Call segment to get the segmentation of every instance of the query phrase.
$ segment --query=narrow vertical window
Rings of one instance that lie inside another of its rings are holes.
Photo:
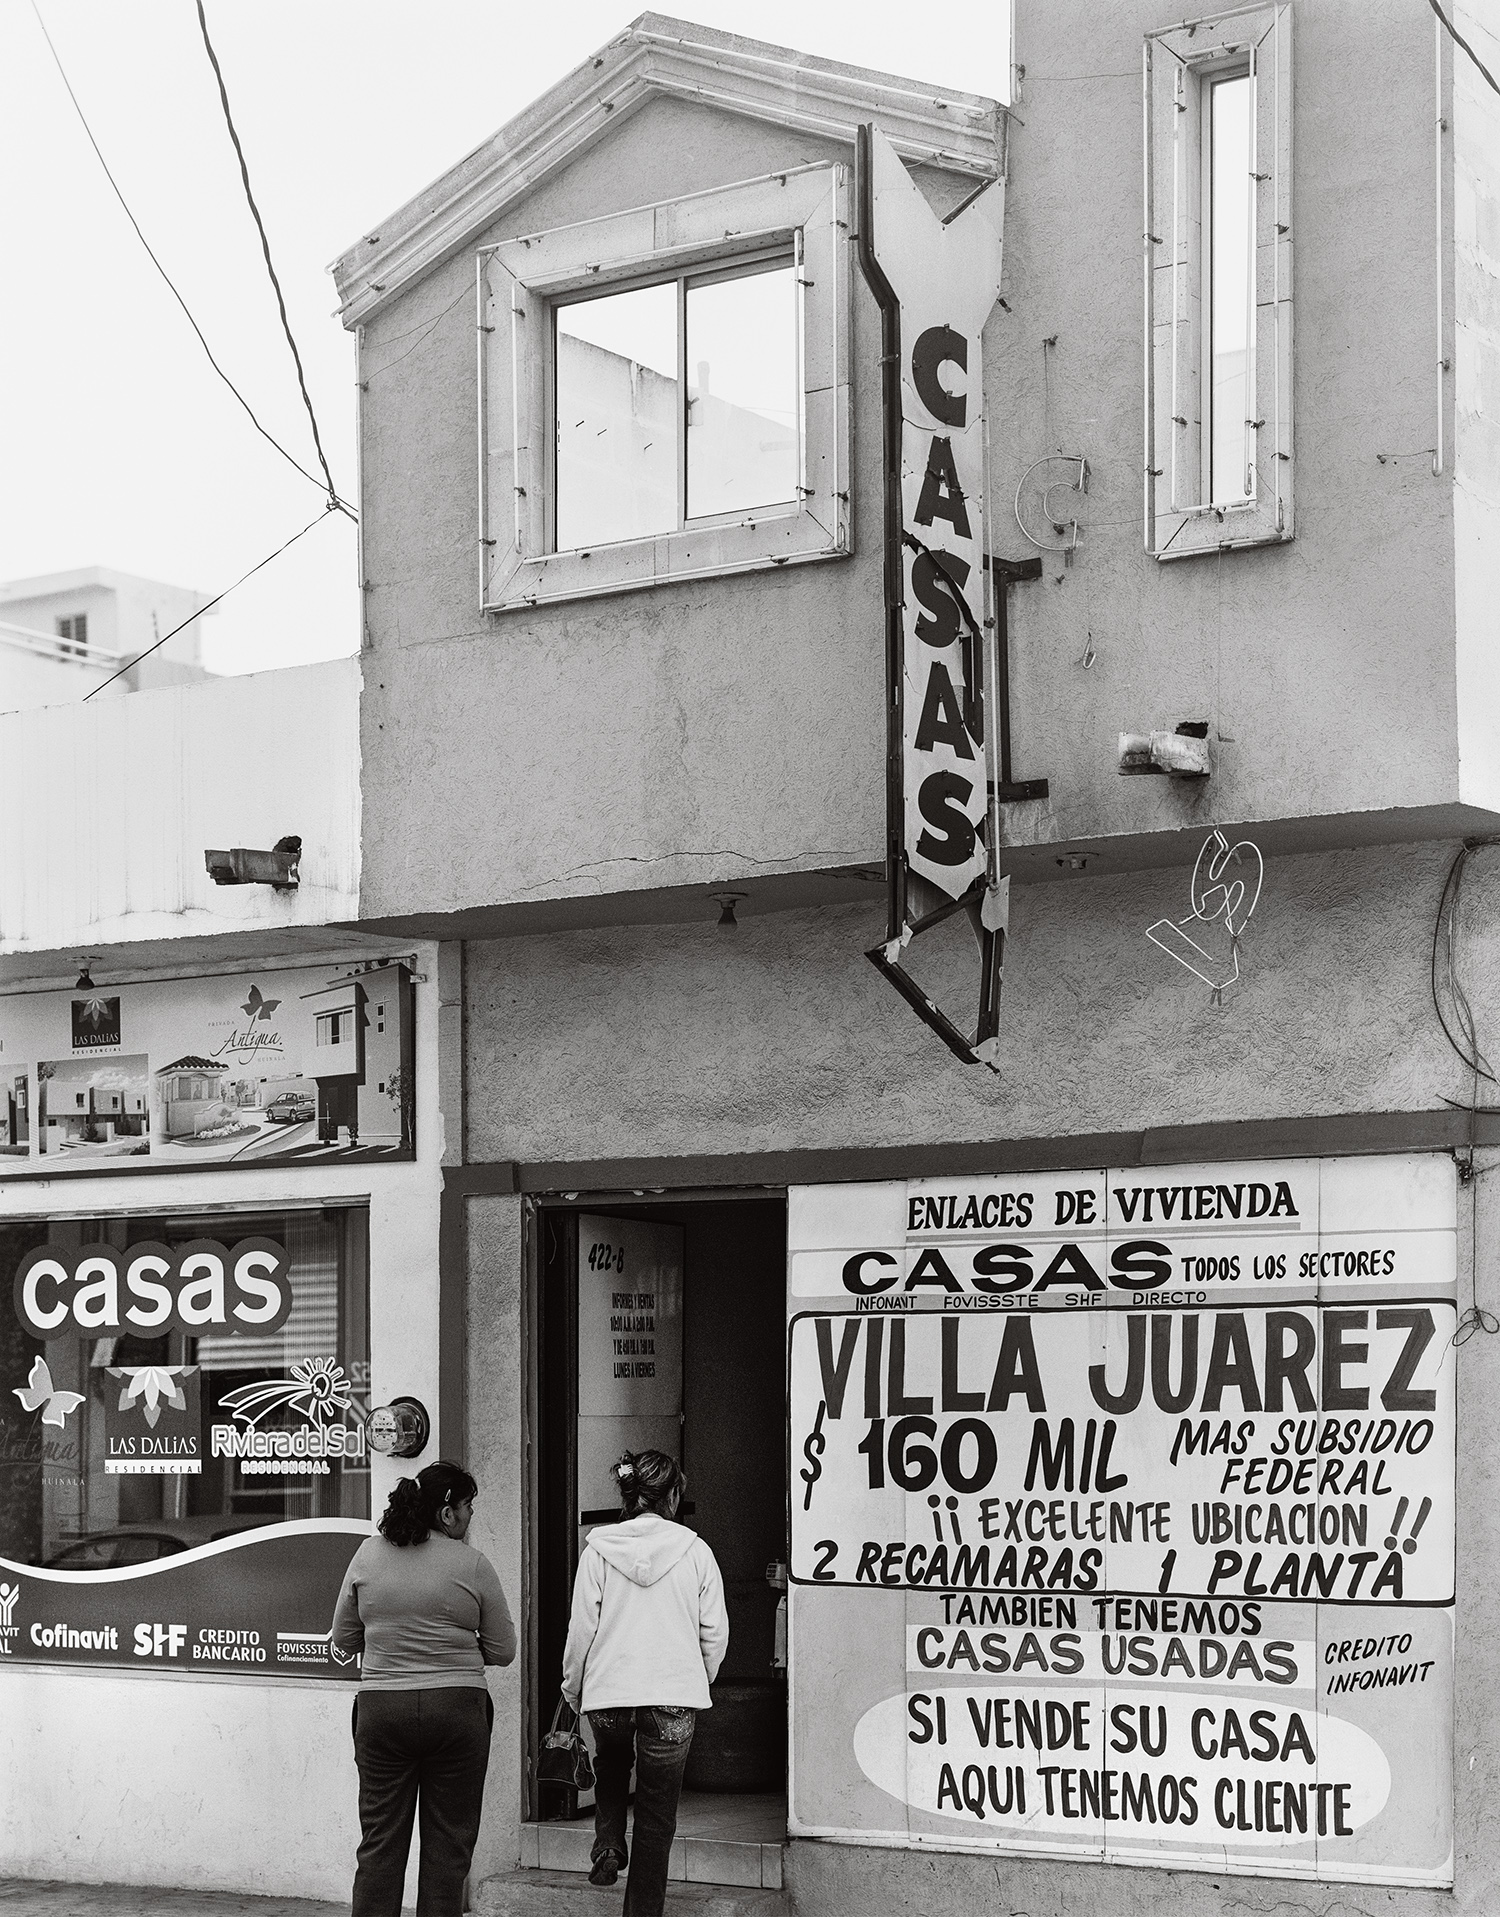
[[[1210,504],[1236,505],[1254,494],[1254,430],[1248,415],[1253,386],[1250,368],[1253,210],[1252,78],[1244,73],[1211,81],[1208,89],[1208,138],[1205,143],[1209,174],[1207,197],[1208,218],[1209,292],[1206,332],[1208,466],[1211,478]]]
[[[1162,29],[1145,39],[1145,285],[1148,338],[1145,437],[1145,538],[1148,551],[1165,560],[1279,542],[1293,537],[1293,409],[1292,8],[1289,0],[1268,0]]]

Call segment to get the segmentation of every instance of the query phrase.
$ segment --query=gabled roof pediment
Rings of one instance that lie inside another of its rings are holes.
[[[588,149],[656,95],[674,96],[852,146],[858,124],[873,119],[905,160],[981,180],[997,178],[1003,167],[1006,110],[994,100],[822,59],[662,15],[647,12],[479,147],[332,263],[345,325],[357,325],[406,285],[469,242],[516,201]]]

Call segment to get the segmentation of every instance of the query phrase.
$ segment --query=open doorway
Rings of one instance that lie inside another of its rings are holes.
[[[529,1742],[533,1752],[555,1709],[574,1571],[590,1528],[615,1518],[607,1471],[623,1449],[654,1446],[677,1454],[689,1480],[680,1518],[710,1543],[723,1575],[731,1638],[709,1712],[701,1713],[685,1778],[672,1875],[697,1880],[779,1885],[786,1816],[785,1578],[787,1491],[784,1325],[786,1205],[781,1193],[672,1201],[604,1198],[538,1207],[536,1240],[533,1557]],[[530,1784],[523,1861],[546,1869],[589,1869],[592,1803],[555,1786]]]

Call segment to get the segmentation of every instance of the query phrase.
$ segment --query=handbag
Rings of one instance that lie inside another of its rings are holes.
[[[595,1781],[592,1761],[580,1733],[580,1719],[560,1696],[548,1733],[543,1736],[536,1764],[537,1782],[550,1782],[581,1791],[593,1789]],[[570,1727],[564,1727],[562,1721],[565,1715],[572,1720]]]

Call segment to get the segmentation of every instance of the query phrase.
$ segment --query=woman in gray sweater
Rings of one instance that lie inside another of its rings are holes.
[[[353,1891],[352,1917],[398,1917],[414,1818],[420,1819],[420,1851],[417,1908],[422,1917],[461,1917],[463,1892],[478,1831],[493,1712],[483,1667],[513,1662],[517,1636],[499,1579],[486,1557],[465,1542],[478,1486],[462,1466],[440,1461],[396,1485],[378,1530],[357,1549],[342,1584],[331,1631],[333,1657],[343,1663],[362,1653],[361,1682],[353,1717],[362,1836]]]

